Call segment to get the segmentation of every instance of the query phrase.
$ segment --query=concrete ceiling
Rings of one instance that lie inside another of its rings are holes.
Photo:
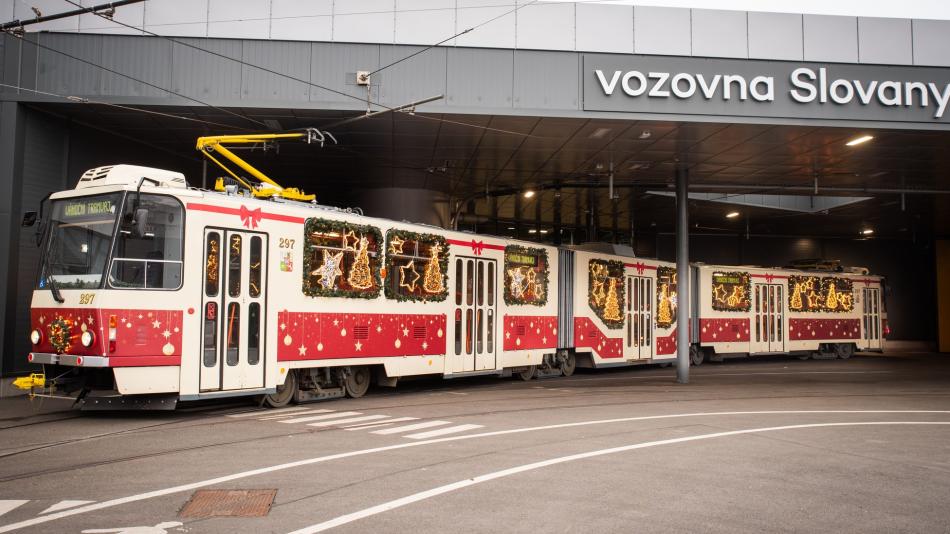
[[[517,190],[540,187],[542,193],[519,206],[524,233],[529,226],[552,227],[555,201],[559,198],[564,225],[588,228],[592,204],[601,239],[609,239],[615,223],[620,235],[628,235],[631,223],[641,232],[673,231],[672,199],[648,195],[647,191],[670,186],[678,160],[689,167],[692,190],[739,194],[813,194],[816,183],[819,195],[872,196],[871,200],[813,215],[741,206],[742,217],[726,220],[730,206],[694,200],[690,213],[698,231],[736,233],[837,236],[856,236],[861,228],[874,227],[877,236],[912,238],[918,233],[935,231],[932,221],[940,194],[908,194],[903,198],[891,189],[950,190],[944,179],[950,172],[950,132],[709,123],[659,122],[595,119],[462,115],[411,115],[399,113],[329,127],[340,145],[323,148],[285,143],[278,154],[241,153],[284,185],[301,187],[327,203],[353,203],[363,188],[398,187],[434,189],[449,193],[453,199],[476,199],[463,205],[469,220],[482,220],[477,229],[505,234],[515,217]],[[209,133],[227,133],[226,129],[201,123],[89,104],[50,104],[41,108],[169,152],[201,158],[194,150],[195,137]],[[326,128],[354,114],[336,111],[249,109],[229,110],[282,129],[310,127]],[[235,125],[243,131],[261,131],[261,126],[210,108],[164,107],[153,110],[205,121]],[[871,141],[853,148],[844,143],[863,133],[876,137]],[[610,166],[614,166],[615,198],[609,199],[607,185]],[[492,201],[481,198],[486,192],[496,199],[497,222],[492,218]],[[192,185],[200,185],[200,177],[188,176]]]

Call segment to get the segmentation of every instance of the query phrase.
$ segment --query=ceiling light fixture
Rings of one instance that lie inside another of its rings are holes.
[[[515,230],[516,228],[512,226],[507,227],[508,230]]]
[[[523,194],[524,198],[528,199],[532,198],[535,194],[534,190],[529,189],[523,192],[525,193]]]
[[[529,229],[528,232],[529,234],[533,234],[537,233],[537,230],[535,229]]]
[[[862,236],[863,235],[870,235],[874,233],[874,230],[870,228],[866,228],[861,231]]]
[[[592,132],[589,136],[589,138],[599,139],[602,138],[613,130],[609,128],[598,128]]]
[[[873,136],[865,135],[854,139],[846,143],[846,146],[855,146],[864,143],[873,139]]]
[[[547,234],[549,230],[543,229],[539,231],[541,232],[539,233],[543,234]]]
[[[739,216],[740,214],[741,213],[737,211],[733,211],[726,214],[726,217],[732,219],[730,218],[735,218]]]

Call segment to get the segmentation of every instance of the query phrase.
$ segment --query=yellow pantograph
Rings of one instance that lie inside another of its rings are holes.
[[[315,197],[296,188],[285,188],[238,156],[226,146],[245,146],[271,143],[282,140],[302,140],[309,144],[318,143],[323,144],[325,137],[330,135],[309,127],[305,131],[275,134],[247,134],[208,136],[197,138],[196,149],[203,155],[222,169],[257,198],[267,198],[278,197],[290,200],[305,201],[313,201]],[[225,191],[224,178],[218,178],[214,190]],[[235,170],[227,165],[218,156],[229,162],[238,169]],[[258,182],[255,186],[252,181]]]

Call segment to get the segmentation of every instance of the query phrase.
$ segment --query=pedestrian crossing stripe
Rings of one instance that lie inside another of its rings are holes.
[[[38,515],[42,515],[60,511],[88,504],[94,503],[96,501],[84,500],[60,500],[41,511]],[[3,515],[31,501],[28,499],[18,499],[16,500],[0,500],[0,515]]]
[[[293,407],[274,410],[258,410],[228,414],[226,416],[246,420],[252,417],[260,421],[269,421],[287,424],[302,424],[316,428],[326,428],[335,427],[350,431],[366,430],[373,434],[386,435],[407,434],[401,437],[413,439],[425,439],[431,437],[458,433],[484,427],[477,424],[454,424],[449,421],[435,420],[421,421],[416,417],[400,417],[378,414],[366,414],[356,411],[343,411],[337,412],[327,409],[308,409],[304,407]],[[392,426],[397,423],[409,423],[404,425]]]

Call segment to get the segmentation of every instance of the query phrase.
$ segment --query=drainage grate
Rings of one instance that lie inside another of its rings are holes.
[[[268,514],[277,492],[275,488],[261,490],[197,490],[180,511],[179,516],[193,518],[224,517],[262,517]]]

